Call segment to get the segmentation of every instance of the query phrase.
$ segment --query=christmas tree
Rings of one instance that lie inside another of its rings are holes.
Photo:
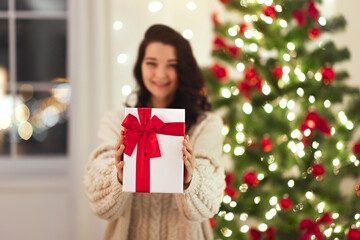
[[[345,48],[340,49],[330,40],[322,39],[344,29],[346,24],[344,17],[338,16],[326,19],[320,15],[319,7],[322,1],[295,0],[221,0],[225,8],[238,16],[238,21],[232,22],[220,21],[216,12],[211,16],[214,24],[215,37],[213,41],[213,51],[214,63],[204,70],[208,85],[206,90],[215,111],[222,115],[225,125],[223,129],[224,139],[224,158],[231,158],[232,168],[227,171],[225,196],[219,213],[210,221],[214,229],[215,239],[279,239],[283,240],[304,239],[360,239],[360,138],[356,131],[360,118],[360,92],[358,88],[350,87],[345,81],[350,77],[345,69],[335,70],[335,64],[350,59],[350,52]]]

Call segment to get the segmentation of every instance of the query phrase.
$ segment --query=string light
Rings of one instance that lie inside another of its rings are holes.
[[[275,163],[271,163],[273,164],[270,164],[268,168],[270,172],[271,171],[272,172],[276,170],[277,168],[277,164]]]
[[[331,236],[333,229],[331,228],[329,228],[325,230],[324,231],[325,236],[329,238]]]
[[[281,101],[279,103],[280,108],[285,109],[287,105],[287,100],[283,98],[282,100],[281,98]]]
[[[117,58],[117,62],[120,64],[123,64],[127,62],[127,55],[125,54],[119,54]]]
[[[343,147],[343,143],[339,142],[336,144],[336,148],[339,150],[341,150]]]
[[[229,89],[225,88],[224,87],[221,91],[221,93],[223,97],[228,99],[229,98],[231,97],[231,93]]]
[[[129,96],[131,94],[132,90],[131,86],[127,85],[125,85],[123,86],[121,92],[122,90],[122,95],[125,96]]]
[[[356,160],[357,160],[355,155],[351,155],[350,157],[350,161],[354,163]]]
[[[228,33],[229,35],[234,37],[235,36],[236,36],[238,31],[233,27],[231,27],[228,29]]]
[[[188,29],[184,30],[183,34],[182,34],[184,38],[189,39],[193,38],[194,34],[192,30]]]
[[[273,111],[273,107],[269,104],[265,104],[264,108],[265,112],[269,114]]]
[[[288,43],[287,44],[287,48],[292,51],[295,50],[295,46],[294,43],[290,42]]]
[[[222,128],[222,132],[221,130],[222,134],[222,135],[226,136],[229,132],[229,127],[226,125],[225,124]]]
[[[282,28],[286,28],[288,25],[286,21],[286,20],[281,19],[280,21],[280,25]]]
[[[261,200],[262,199],[258,196],[257,195],[254,199],[254,203],[257,204],[259,204]]]
[[[237,202],[233,201],[231,201],[229,205],[231,206],[229,207],[233,207],[233,208],[237,206]]]
[[[186,6],[188,10],[193,11],[197,8],[197,5],[193,2],[191,1],[187,3]]]
[[[245,137],[244,133],[240,132],[238,132],[235,137],[236,137],[237,142],[240,143],[244,142],[245,138]]]
[[[340,233],[342,229],[342,227],[340,226],[336,226],[334,230],[335,233]]]
[[[282,8],[281,5],[277,5],[276,4],[275,9],[277,12],[282,12]]]
[[[261,223],[263,224],[260,224],[258,228],[259,230],[264,232],[265,231],[267,230],[267,225],[265,223]]]
[[[295,118],[295,114],[293,112],[289,112],[287,115],[287,119],[290,121],[293,121]]]
[[[282,69],[283,73],[285,74],[289,74],[290,72],[290,67],[286,66],[285,65]]]
[[[266,81],[263,87],[262,86],[262,91],[265,95],[269,95],[271,93],[271,89],[269,85],[268,85]]]
[[[242,110],[243,110],[245,114],[250,115],[252,112],[252,106],[248,103],[244,103],[243,108],[242,106]]]
[[[292,131],[291,134],[291,138],[295,139],[300,137],[300,131],[297,129],[296,129]]]
[[[286,53],[283,55],[283,59],[288,62],[290,61],[290,55]]]
[[[241,221],[246,221],[248,217],[248,214],[246,213],[241,213],[239,217]]]
[[[231,145],[229,144],[225,144],[223,147],[223,151],[227,153],[231,151]]]
[[[295,184],[294,180],[292,179],[291,178],[288,182],[288,186],[291,188],[293,188]]]
[[[245,152],[245,148],[243,146],[239,146],[234,149],[234,154],[237,156],[243,155]]]
[[[232,231],[229,229],[225,227],[220,230],[222,234],[226,237],[230,237],[232,235]]]
[[[257,176],[257,179],[260,181],[264,179],[264,174],[263,173],[259,173]]]
[[[122,29],[123,27],[123,23],[120,21],[115,21],[113,24],[113,29],[116,31],[118,31]]]
[[[301,72],[302,73],[297,74],[298,78],[301,82],[304,82],[306,78],[305,74]]]
[[[244,21],[249,23],[253,20],[252,19],[250,15],[244,15]]]
[[[329,108],[331,106],[331,102],[329,100],[325,100],[324,102],[324,106],[325,108]]]
[[[350,121],[348,121],[345,126],[347,126],[345,127],[349,130],[352,130],[354,126],[352,122]]]
[[[240,72],[243,72],[245,69],[245,65],[243,63],[239,63],[236,65],[236,69]]]
[[[317,208],[319,213],[323,213],[325,207],[325,203],[324,202],[320,202],[317,206]]]
[[[251,43],[249,47],[250,51],[255,52],[259,49],[258,48],[257,44],[253,43]]]
[[[249,39],[252,38],[253,35],[251,31],[249,30],[245,30],[244,34],[245,38]]]
[[[242,192],[246,192],[248,189],[248,185],[246,184],[242,184],[239,186],[239,190]]]
[[[322,155],[322,152],[319,150],[317,150],[314,154],[315,159],[319,159]]]
[[[325,26],[326,24],[326,19],[323,17],[319,17],[318,21],[321,26]]]
[[[235,96],[239,94],[239,90],[238,87],[234,86],[232,86],[231,89],[232,96],[233,94]]]
[[[339,217],[339,213],[333,213],[332,216],[333,219],[338,219]]]
[[[321,73],[317,72],[315,75],[315,80],[320,81],[321,81],[322,77]]]
[[[309,96],[309,99],[308,99],[311,104],[313,104],[315,101],[315,97],[313,96]]]
[[[236,130],[238,131],[242,131],[244,129],[244,125],[242,123],[238,123],[236,126]]]
[[[278,200],[279,199],[275,196],[272,196],[269,200],[269,204],[273,206],[277,204]]]
[[[223,202],[227,204],[231,202],[231,197],[227,195],[226,194],[223,198]]]
[[[304,94],[304,90],[302,88],[298,88],[297,91],[298,96],[302,97]]]
[[[224,218],[225,220],[230,221],[234,219],[234,214],[231,212],[230,212],[226,214]]]
[[[306,191],[305,197],[310,200],[311,199],[313,198],[313,193],[309,191],[307,193]]]
[[[295,102],[293,100],[289,100],[287,103],[287,105],[288,109],[292,110],[295,106]]]
[[[240,231],[243,233],[247,233],[249,230],[249,226],[247,225],[243,225],[242,227],[241,225]]]
[[[285,74],[282,76],[282,80],[286,83],[288,83],[290,79],[289,75]]]
[[[319,147],[319,143],[317,141],[313,141],[312,146],[315,150],[316,149]]]

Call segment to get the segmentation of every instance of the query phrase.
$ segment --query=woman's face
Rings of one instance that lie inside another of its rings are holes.
[[[144,84],[147,89],[151,94],[151,101],[152,107],[166,107],[171,104],[175,96],[176,91],[178,86],[178,78],[176,69],[178,63],[175,49],[173,46],[161,43],[162,42],[152,42],[146,47],[144,56],[141,67],[142,72],[142,76]]]

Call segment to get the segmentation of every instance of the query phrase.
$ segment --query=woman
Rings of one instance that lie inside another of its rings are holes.
[[[153,25],[146,31],[144,39],[140,45],[134,73],[139,88],[136,107],[167,108],[184,108],[186,112],[186,136],[183,142],[183,155],[185,167],[184,194],[134,193],[122,192],[123,154],[125,147],[123,143],[124,137],[121,125],[124,118],[123,111],[108,114],[102,121],[99,132],[99,136],[101,144],[91,155],[85,169],[84,178],[85,189],[92,209],[98,216],[109,221],[104,239],[197,239],[212,239],[212,235],[208,220],[218,212],[225,188],[224,171],[219,163],[222,150],[221,119],[216,115],[209,112],[210,105],[202,92],[204,88],[204,79],[193,55],[189,42],[173,29],[163,25]]]

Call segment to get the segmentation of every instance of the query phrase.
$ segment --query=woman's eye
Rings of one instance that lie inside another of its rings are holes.
[[[145,64],[152,66],[156,66],[156,63],[152,62],[148,62]]]
[[[169,67],[173,68],[177,68],[177,64],[172,64],[168,65]]]

